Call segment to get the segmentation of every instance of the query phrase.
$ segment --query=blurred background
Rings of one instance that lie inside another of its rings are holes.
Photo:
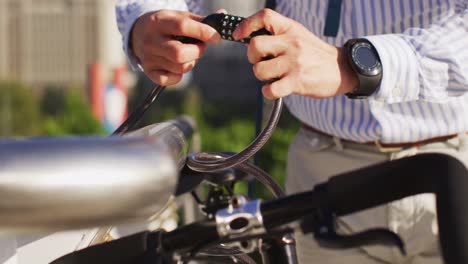
[[[20,139],[26,137],[85,135],[106,135],[111,133],[124,119],[137,103],[141,101],[154,85],[142,74],[131,71],[122,50],[122,45],[115,21],[114,7],[115,1],[107,0],[0,0],[0,137]],[[197,120],[202,140],[202,149],[208,151],[240,151],[255,137],[255,118],[257,111],[257,93],[262,84],[253,76],[251,67],[246,58],[246,47],[236,43],[223,42],[222,44],[210,47],[204,57],[193,71],[186,75],[182,84],[168,88],[147,114],[140,126],[171,119],[182,114],[190,115]],[[283,184],[284,179],[287,148],[299,126],[285,110],[279,125],[270,141],[259,154],[259,165]],[[260,0],[239,1],[235,0],[205,0],[205,15],[224,7],[231,14],[247,16],[262,8],[264,1]],[[257,188],[258,196],[268,197],[264,188]],[[267,101],[264,114],[269,114]]]

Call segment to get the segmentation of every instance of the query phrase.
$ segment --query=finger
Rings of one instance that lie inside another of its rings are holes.
[[[285,77],[281,79],[265,85],[262,88],[262,92],[265,98],[272,100],[284,97],[293,93],[293,86],[294,82],[291,81],[291,78]]]
[[[150,72],[145,74],[154,82],[160,85],[166,86],[173,85],[174,85],[180,82],[182,78],[182,74],[176,74],[168,72],[164,70],[153,70]]]
[[[206,49],[206,44],[202,43],[185,44],[179,41],[175,40],[171,40],[166,39],[166,40],[162,42],[156,50],[155,49],[153,55],[158,55],[163,57],[175,63],[182,64],[190,62],[199,59],[204,53]]]
[[[161,56],[153,56],[149,58],[148,56],[147,56],[142,64],[144,70],[146,71],[157,68],[158,69],[163,69],[169,72],[177,74],[184,74],[188,72],[193,69],[196,63],[196,61],[195,60],[190,62],[179,64],[181,63],[175,63]]]
[[[236,39],[241,39],[245,38],[249,36],[254,32],[264,28],[276,36],[285,32],[290,28],[291,24],[291,20],[281,15],[270,9],[263,9],[257,13],[252,16],[247,18],[243,21],[240,24],[237,28],[233,33],[233,37]]]
[[[188,14],[184,16],[168,16],[168,15],[160,17],[157,26],[161,31],[164,34],[172,36],[183,36],[197,39],[203,42],[211,43],[215,43],[220,41],[220,36],[217,31],[213,28],[201,22],[203,18],[192,14]]]
[[[248,48],[248,59],[251,64],[255,64],[269,57],[276,57],[284,53],[288,49],[287,42],[280,36],[259,36],[252,38]]]
[[[259,80],[266,81],[277,79],[279,79],[286,75],[289,70],[289,65],[288,61],[285,56],[281,56],[274,59],[260,62],[254,65],[253,69],[255,75]]]

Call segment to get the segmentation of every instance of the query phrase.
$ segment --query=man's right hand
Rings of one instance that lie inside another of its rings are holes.
[[[205,51],[207,43],[216,43],[220,41],[220,35],[211,27],[202,23],[203,17],[186,12],[169,10],[161,10],[156,12],[146,14],[142,16],[135,22],[131,37],[131,46],[134,54],[143,68],[146,75],[157,84],[166,86],[178,83],[182,78],[183,74],[193,69],[198,59],[202,56]],[[202,42],[193,44],[185,44],[175,39],[176,36],[182,36],[194,38]]]

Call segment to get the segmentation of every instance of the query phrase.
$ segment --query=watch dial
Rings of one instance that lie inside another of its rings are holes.
[[[359,63],[360,64],[366,68],[371,68],[375,67],[378,61],[377,60],[374,53],[373,52],[369,47],[363,46],[361,46],[357,48],[356,53],[356,58]]]

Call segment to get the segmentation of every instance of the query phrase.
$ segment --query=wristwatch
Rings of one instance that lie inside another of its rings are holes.
[[[353,99],[364,99],[371,95],[379,87],[382,77],[382,65],[378,54],[374,46],[366,39],[351,39],[346,42],[343,49],[347,62],[352,70],[356,73],[359,83],[358,87],[352,92],[346,94],[347,97]]]

